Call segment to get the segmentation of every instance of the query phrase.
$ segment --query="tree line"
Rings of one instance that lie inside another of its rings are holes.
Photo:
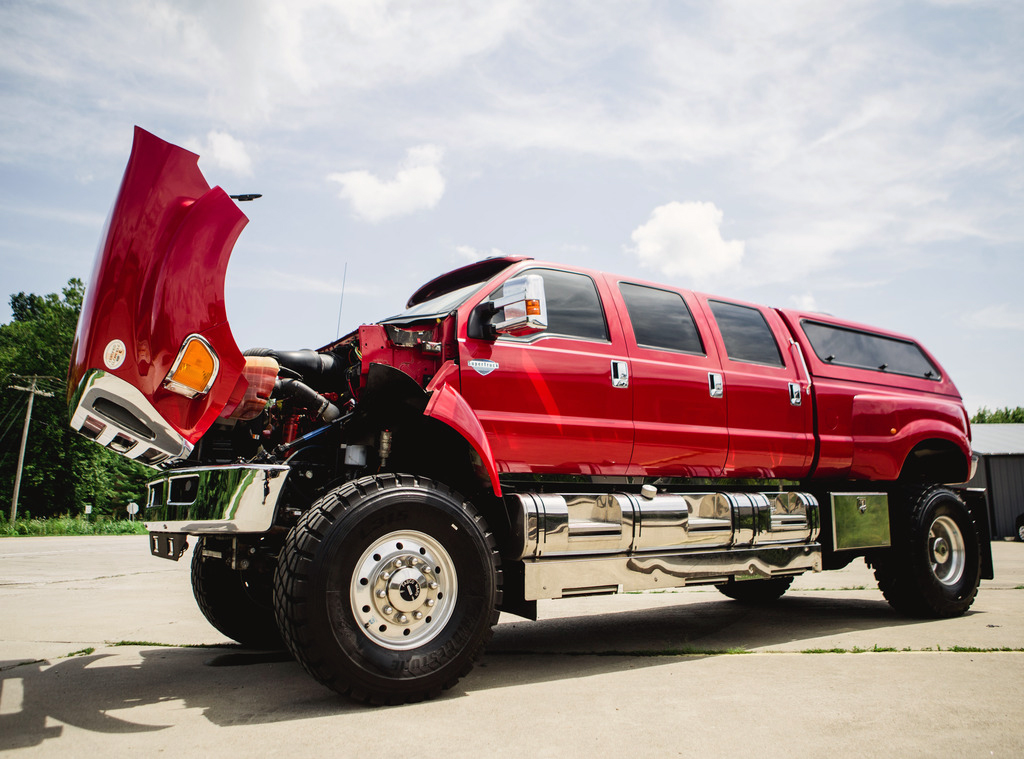
[[[20,488],[18,516],[47,517],[82,514],[89,503],[94,514],[123,517],[128,502],[142,503],[146,481],[153,473],[145,467],[100,447],[69,429],[66,379],[73,341],[85,291],[82,281],[72,278],[59,294],[39,295],[21,292],[10,297],[13,320],[0,326],[0,511],[1,519],[9,516],[25,414],[30,395],[25,389],[33,386],[41,392],[34,399]]]
[[[1017,423],[1024,423],[1024,407],[1019,406],[1012,409],[1007,407],[992,410],[982,407],[971,419],[972,424]]]

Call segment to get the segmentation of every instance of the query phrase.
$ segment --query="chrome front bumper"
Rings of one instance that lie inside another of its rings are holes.
[[[266,532],[274,523],[279,499],[290,468],[284,465],[228,465],[174,470],[149,483],[147,503],[144,518],[149,532],[228,535]]]

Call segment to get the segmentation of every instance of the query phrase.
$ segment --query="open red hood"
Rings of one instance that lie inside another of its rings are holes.
[[[69,407],[72,427],[128,456],[152,464],[186,455],[231,399],[244,390],[243,359],[227,324],[224,294],[225,273],[233,245],[248,219],[219,186],[211,189],[198,168],[198,156],[136,127],[131,155],[101,241],[79,322],[69,370]],[[164,386],[188,337],[197,336],[215,356],[216,370],[209,388],[190,399]]]

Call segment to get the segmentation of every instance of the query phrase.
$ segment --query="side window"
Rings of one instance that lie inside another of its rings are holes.
[[[684,300],[678,293],[627,283],[620,283],[619,287],[627,308],[637,344],[643,347],[705,355],[704,347],[692,316]]]
[[[906,375],[938,380],[940,376],[937,369],[914,343],[889,337],[805,320],[801,325],[817,356],[823,361],[837,365]]]
[[[596,340],[609,341],[609,335],[602,304],[594,281],[586,275],[569,272],[545,269],[532,269],[522,274],[539,274],[544,282],[548,322],[549,326],[544,334],[550,334]],[[502,297],[500,287],[488,297],[490,301]]]
[[[718,301],[708,301],[723,338],[728,358],[732,360],[782,367],[784,363],[774,337],[762,313],[756,308]]]

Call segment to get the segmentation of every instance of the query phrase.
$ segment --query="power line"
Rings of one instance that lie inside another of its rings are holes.
[[[38,395],[44,397],[53,397],[54,393],[38,388],[39,380],[56,380],[56,378],[44,376],[32,376],[30,377],[20,377],[21,380],[31,380],[30,387],[24,387],[17,385],[8,385],[8,388],[28,392],[29,396],[21,442],[12,499],[10,522],[14,523],[17,516],[17,510],[25,452],[30,424],[34,399]],[[19,375],[10,375],[12,380]]]
[[[7,413],[1,421],[0,419],[0,425],[2,425],[10,419],[10,421],[2,433],[0,433],[0,443],[4,439],[16,420],[15,412],[21,410],[22,403],[15,402],[10,407]],[[23,401],[23,403],[27,403],[27,400],[19,399]]]

